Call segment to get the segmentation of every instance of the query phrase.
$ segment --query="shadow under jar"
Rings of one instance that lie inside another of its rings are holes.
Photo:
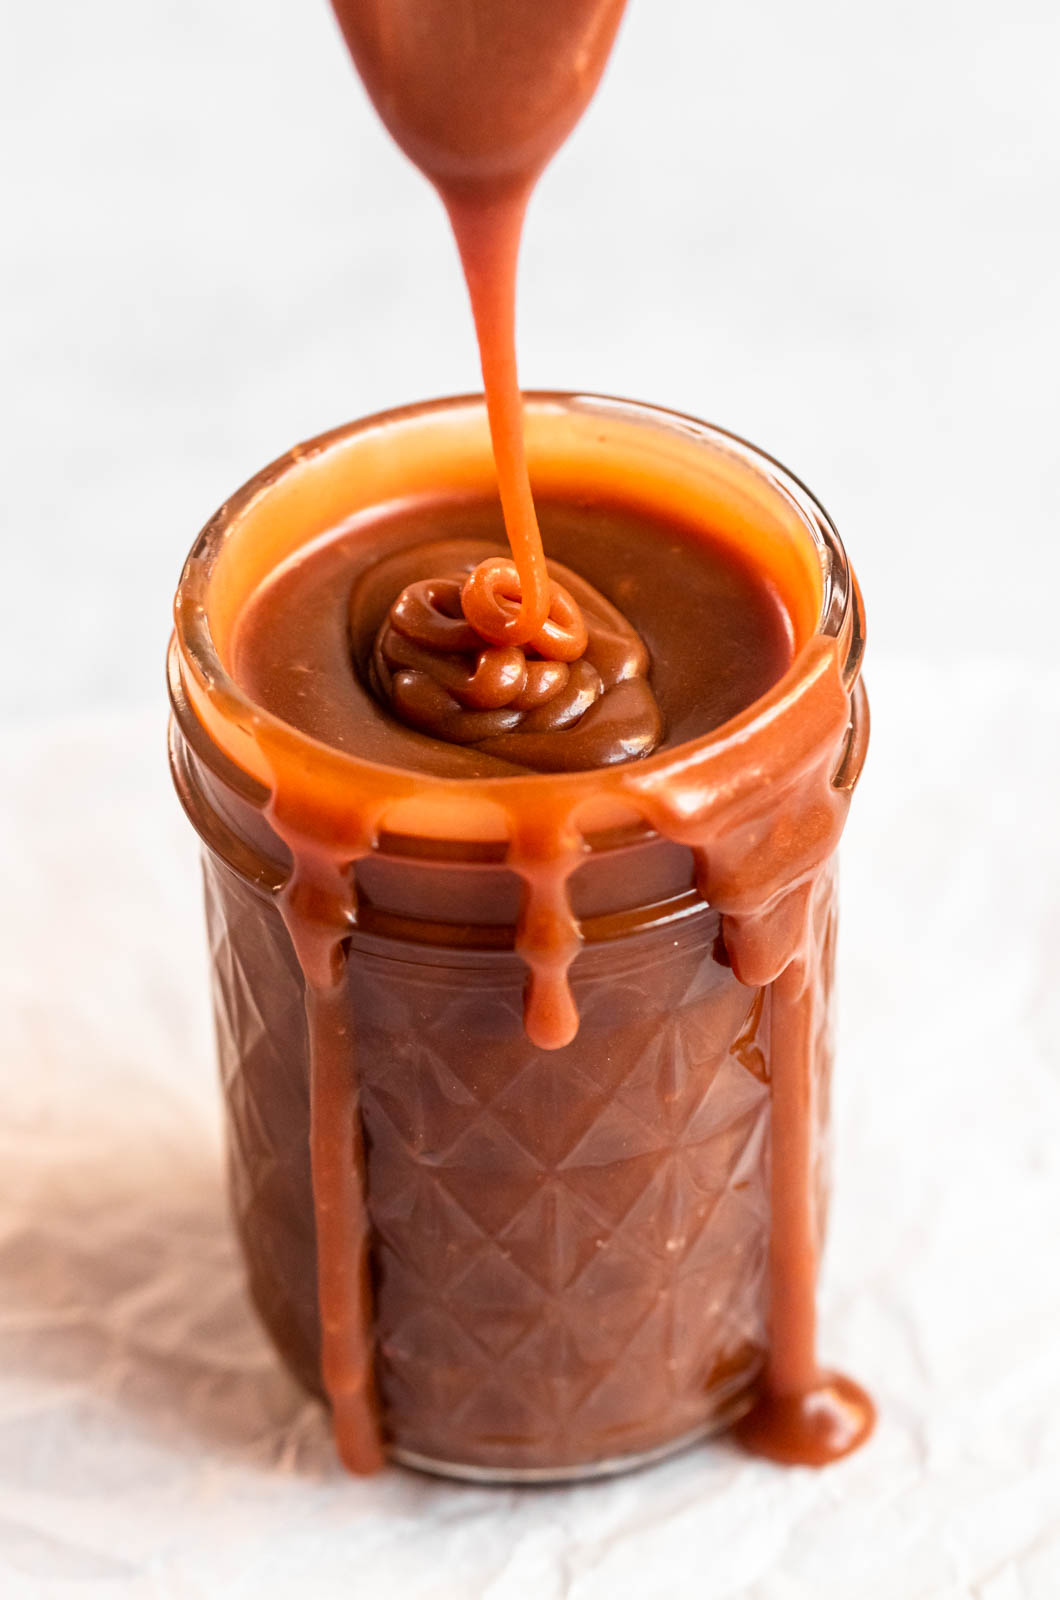
[[[557,776],[417,781],[319,744],[248,699],[230,672],[231,639],[243,604],[274,568],[361,508],[415,494],[490,486],[492,468],[484,410],[477,399],[437,402],[358,423],[299,448],[248,484],[203,532],[184,571],[170,661],[172,770],[180,797],[204,844],[207,911],[234,1212],[256,1307],[285,1362],[304,1385],[323,1397],[305,980],[281,907],[292,856],[269,819],[276,785],[295,772],[326,836],[364,787],[384,796],[370,852],[356,860],[357,914],[345,937],[351,1056],[358,1084],[370,1257],[372,1363],[384,1449],[398,1461],[460,1476],[525,1480],[586,1476],[634,1466],[732,1422],[753,1403],[769,1357],[771,1288],[771,1084],[781,1010],[756,928],[769,916],[771,967],[787,970],[796,945],[812,1098],[811,1200],[816,1244],[823,1225],[835,905],[832,851],[864,754],[868,722],[858,678],[863,632],[858,594],[834,529],[806,490],[767,457],[716,429],[651,408],[591,397],[527,396],[527,445],[535,487],[560,496],[598,480],[647,510],[669,508],[752,550],[784,595],[794,631],[794,663],[782,681],[733,724],[623,769],[567,775],[586,851],[568,886],[582,941],[569,975],[578,1031],[560,1050],[536,1047],[524,1027],[525,964],[515,948],[525,885],[511,858],[512,816]],[[831,650],[844,711],[783,740],[811,683],[822,642]],[[704,851],[695,827],[717,803],[709,762],[725,761],[723,849]],[[810,852],[774,843],[825,806]],[[829,794],[807,801],[800,786],[815,762]],[[799,932],[775,931],[797,901]]]

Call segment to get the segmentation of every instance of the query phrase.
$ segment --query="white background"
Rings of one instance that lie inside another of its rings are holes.
[[[608,1487],[535,1495],[439,1488],[399,1473],[367,1486],[337,1475],[319,1416],[286,1386],[248,1315],[225,1222],[193,845],[166,787],[161,674],[171,592],[193,534],[231,489],[296,440],[376,407],[477,385],[469,316],[438,202],[376,127],[322,0],[55,0],[7,9],[0,38],[0,514],[3,520],[0,704],[0,982],[0,1590],[6,1595],[347,1595],[814,1600],[1050,1600],[1060,1593],[1059,1164],[1060,677],[1054,660],[1060,497],[1060,12],[1052,0],[708,5],[696,0],[634,0],[598,102],[540,187],[525,244],[520,326],[523,382],[624,393],[691,411],[748,435],[802,475],[836,517],[867,593],[875,740],[845,850],[838,1196],[825,1293],[826,1349],[869,1381],[883,1405],[879,1435],[862,1457],[825,1475],[773,1472],[719,1447]]]

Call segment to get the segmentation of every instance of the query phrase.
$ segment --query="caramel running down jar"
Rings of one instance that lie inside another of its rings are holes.
[[[411,495],[490,486],[494,467],[481,399],[444,400],[367,419],[294,449],[232,498],[199,537],[182,575],[170,661],[172,771],[181,801],[201,837],[233,1208],[255,1306],[286,1364],[310,1391],[336,1394],[321,1365],[319,1142],[312,1142],[306,962],[288,935],[292,851],[329,852],[357,884],[342,939],[342,1014],[356,1125],[338,1131],[338,1156],[360,1180],[346,1191],[363,1236],[364,1282],[344,1315],[360,1320],[370,1367],[370,1422],[386,1455],[407,1464],[474,1479],[545,1480],[613,1472],[662,1455],[743,1415],[767,1383],[783,1399],[813,1383],[813,1278],[823,1219],[835,916],[833,854],[867,741],[860,599],[835,529],[807,491],[771,459],[719,430],[671,413],[606,398],[527,395],[526,438],[534,489],[558,494],[601,482],[648,509],[673,506],[752,549],[784,593],[795,631],[795,661],[775,688],[715,733],[618,769],[480,780],[426,778],[371,764],[318,743],[249,701],[228,672],[232,631],[245,598],[278,564],[361,509]],[[562,895],[578,937],[534,983],[562,984],[572,1006],[569,1042],[540,1038],[525,960],[535,920]],[[528,839],[559,795],[557,836]]]

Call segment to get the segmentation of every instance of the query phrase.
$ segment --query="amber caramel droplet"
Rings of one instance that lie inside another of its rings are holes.
[[[821,1467],[845,1457],[866,1441],[873,1431],[876,1413],[870,1397],[856,1382],[838,1373],[822,1373],[814,1386],[793,1396],[763,1392],[750,1412],[735,1425],[734,1436],[750,1452],[782,1464]]]

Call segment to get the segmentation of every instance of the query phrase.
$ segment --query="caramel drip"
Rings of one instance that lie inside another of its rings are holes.
[[[761,802],[735,782],[727,791],[676,781],[664,792],[652,792],[645,813],[662,832],[692,846],[700,892],[722,915],[722,935],[737,978],[752,987],[771,985],[771,1057],[772,1217],[770,1251],[770,1343],[762,1395],[735,1431],[750,1450],[781,1462],[820,1465],[849,1453],[869,1436],[876,1416],[870,1398],[851,1379],[821,1370],[817,1360],[816,1307],[819,1232],[816,1213],[815,1009],[820,999],[820,956],[816,947],[815,912],[845,820],[850,798],[845,759],[854,715],[833,648],[817,642],[818,665],[803,698],[800,745],[785,749],[787,771],[756,771],[751,779],[776,789],[764,828]],[[863,689],[855,689],[855,708],[866,718]]]
[[[591,668],[579,668],[588,635],[576,601],[549,576],[526,460],[522,400],[517,371],[515,317],[517,263],[525,212],[535,174],[512,191],[474,186],[469,194],[439,181],[437,185],[447,209],[463,267],[476,333],[499,496],[512,560],[492,558],[480,564],[465,580],[461,596],[462,613],[480,641],[503,650],[525,647],[548,659],[574,663],[571,703],[584,711],[600,691]],[[444,702],[432,694],[430,709],[422,696],[394,704],[407,720],[439,737],[470,743],[447,729],[466,727],[466,719],[454,719],[443,712]]]
[[[523,429],[522,398],[518,380],[515,335],[515,303],[517,263],[524,215],[532,180],[525,187],[483,206],[482,199],[442,191],[463,266],[477,337],[493,454],[504,521],[518,582],[518,604],[507,604],[498,580],[509,576],[498,567],[480,568],[471,581],[474,626],[489,641],[517,646],[533,640],[549,617],[553,598],[527,467]]]
[[[816,1203],[816,1084],[814,1072],[814,1022],[819,993],[812,962],[801,952],[773,984],[771,1034],[771,1132],[770,1339],[763,1390],[755,1406],[736,1426],[737,1437],[753,1452],[787,1464],[820,1464],[844,1457],[864,1442],[872,1430],[876,1414],[870,1398],[861,1387],[843,1375],[822,1370],[818,1362],[816,1296],[820,1231]]]
[[[356,921],[356,892],[351,860],[375,845],[367,831],[362,849],[340,859],[312,842],[285,819],[279,787],[266,813],[273,828],[292,853],[292,870],[279,898],[280,908],[305,978],[310,1072],[310,1146],[316,1242],[322,1378],[331,1408],[336,1446],[343,1464],[356,1475],[372,1474],[385,1464],[374,1376],[373,1325],[370,1254],[371,1232],[366,1203],[367,1180],[356,1056],[356,1028],[349,986],[347,938]]]
[[[578,1031],[579,1017],[569,984],[569,970],[584,940],[580,925],[571,908],[567,881],[586,854],[587,845],[571,819],[539,822],[523,817],[511,816],[512,836],[506,861],[522,877],[523,895],[516,931],[516,949],[529,968],[524,1005],[524,1025],[529,1039],[541,1049],[555,1050],[569,1044]]]

